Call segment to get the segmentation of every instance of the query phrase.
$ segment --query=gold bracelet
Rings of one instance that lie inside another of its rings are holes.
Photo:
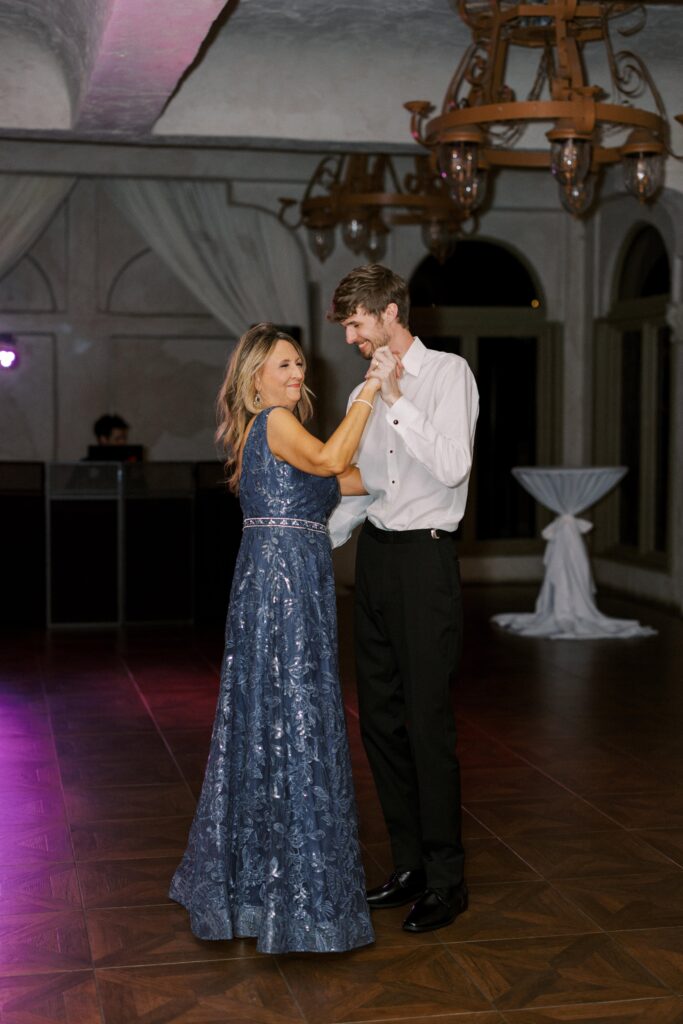
[[[372,403],[364,399],[360,398],[355,398],[357,399],[352,400],[352,404],[360,403],[365,404],[372,410],[374,407]]]

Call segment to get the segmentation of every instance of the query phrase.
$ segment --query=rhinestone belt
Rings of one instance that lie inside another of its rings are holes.
[[[322,523],[299,518],[285,517],[250,517],[243,520],[243,529],[263,527],[276,528],[287,528],[312,531],[327,534],[327,527]]]

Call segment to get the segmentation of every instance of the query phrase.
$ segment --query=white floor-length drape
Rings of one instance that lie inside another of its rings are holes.
[[[59,205],[65,198],[74,183],[74,178],[54,176],[3,175],[0,196],[0,279],[4,276],[28,251],[50,221]]]
[[[273,214],[253,208],[228,204],[224,184],[208,182],[121,179],[110,183],[110,190],[114,201],[151,247],[179,279],[234,336],[239,336],[252,324],[263,321],[300,326],[308,336],[307,278],[302,251],[295,237]]]
[[[592,527],[592,523],[577,516],[605,496],[621,479],[628,470],[624,467],[597,467],[575,468],[549,467],[516,467],[511,471],[520,484],[542,504],[556,513],[557,517],[541,532],[547,543],[544,558],[545,574],[533,613],[505,613],[494,615],[492,621],[506,630],[520,635],[558,639],[634,638],[654,635],[656,631],[635,621],[609,617],[600,612],[595,603],[595,586],[583,537]]]

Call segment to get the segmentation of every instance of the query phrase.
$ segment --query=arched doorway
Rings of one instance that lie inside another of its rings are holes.
[[[560,418],[559,331],[546,321],[544,296],[531,270],[517,254],[496,242],[479,239],[459,241],[452,256],[441,265],[430,255],[417,267],[410,281],[412,328],[428,347],[459,354],[467,360],[476,377],[481,397],[468,509],[460,529],[461,552],[471,555],[530,553],[538,548],[538,534],[545,520],[543,511],[516,482],[509,471],[516,465],[552,464],[560,457]]]
[[[596,326],[595,395],[595,462],[626,465],[629,470],[617,492],[600,508],[596,520],[596,550],[612,558],[664,568],[668,562],[670,542],[671,329],[665,321],[671,288],[671,266],[662,236],[653,226],[640,224],[631,233],[624,246],[615,275],[610,315]]]

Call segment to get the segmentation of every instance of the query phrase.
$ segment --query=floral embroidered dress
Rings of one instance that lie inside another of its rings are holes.
[[[258,413],[244,448],[240,499],[244,515],[244,530],[231,590],[219,698],[205,777],[185,855],[173,878],[169,896],[188,909],[194,934],[201,939],[257,938],[259,951],[273,953],[293,951],[337,952],[373,942],[360,855],[349,752],[338,675],[335,592],[326,520],[338,500],[337,479],[312,476],[273,456],[266,437],[268,410]]]

